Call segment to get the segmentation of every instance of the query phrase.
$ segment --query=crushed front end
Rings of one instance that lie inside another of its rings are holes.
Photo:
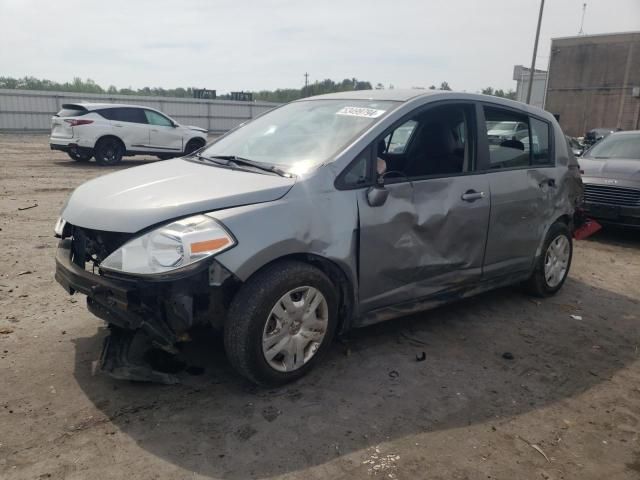
[[[110,232],[87,229],[64,223],[57,234],[61,237],[57,250],[55,278],[69,294],[81,293],[87,296],[87,306],[90,312],[108,323],[110,334],[105,340],[100,361],[101,369],[115,378],[139,381],[151,381],[169,384],[178,382],[174,375],[154,370],[149,364],[132,362],[129,358],[134,339],[141,335],[145,336],[153,346],[171,354],[177,354],[179,344],[190,339],[190,333],[195,327],[204,326],[221,327],[229,304],[238,282],[235,277],[211,257],[169,272],[152,275],[134,275],[106,270],[100,266],[110,255],[135,238],[134,234]]]

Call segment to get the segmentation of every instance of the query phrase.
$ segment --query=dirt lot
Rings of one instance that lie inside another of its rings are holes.
[[[606,231],[576,245],[573,268],[564,289],[556,297],[537,302],[514,288],[493,292],[455,305],[355,332],[345,344],[336,344],[325,363],[300,382],[279,390],[257,389],[237,378],[225,360],[220,339],[213,336],[201,337],[187,353],[189,364],[205,368],[204,375],[182,373],[183,385],[169,386],[124,383],[91,372],[105,333],[102,323],[86,311],[82,295],[68,296],[53,280],[55,244],[51,228],[66,198],[81,182],[116,169],[76,163],[49,150],[45,136],[0,135],[0,479],[119,479],[246,478],[515,479],[640,479],[640,233]],[[146,160],[125,160],[119,168],[130,168]],[[415,361],[425,351],[426,361]]]

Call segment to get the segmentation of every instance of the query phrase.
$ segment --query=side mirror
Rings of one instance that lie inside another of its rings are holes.
[[[383,205],[386,201],[390,192],[385,188],[383,184],[377,184],[377,185],[369,187],[366,194],[368,204],[372,207],[377,207]]]

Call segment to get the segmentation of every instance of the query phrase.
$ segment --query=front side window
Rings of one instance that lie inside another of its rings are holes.
[[[472,105],[453,104],[430,108],[403,122],[376,143],[376,170],[389,182],[426,177],[455,175],[467,172],[473,169],[475,143],[472,139],[474,107]]]
[[[330,160],[360,134],[377,122],[399,103],[387,101],[327,99],[299,101],[291,103],[267,113],[259,117],[218,140],[200,154],[205,157],[222,156],[236,156],[277,166],[291,173],[303,173],[326,161]]]
[[[166,117],[156,112],[149,110],[143,110],[147,121],[150,125],[163,126],[173,126],[173,123]]]
[[[416,120],[409,120],[389,134],[385,139],[385,143],[386,151],[393,154],[403,154],[407,147],[417,124]]]

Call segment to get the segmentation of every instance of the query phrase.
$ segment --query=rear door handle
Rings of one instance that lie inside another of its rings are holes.
[[[121,124],[114,124],[115,127],[123,127],[123,125]]]
[[[474,190],[467,190],[461,197],[462,200],[468,202],[473,202],[481,199],[485,196],[484,192],[477,192]]]

